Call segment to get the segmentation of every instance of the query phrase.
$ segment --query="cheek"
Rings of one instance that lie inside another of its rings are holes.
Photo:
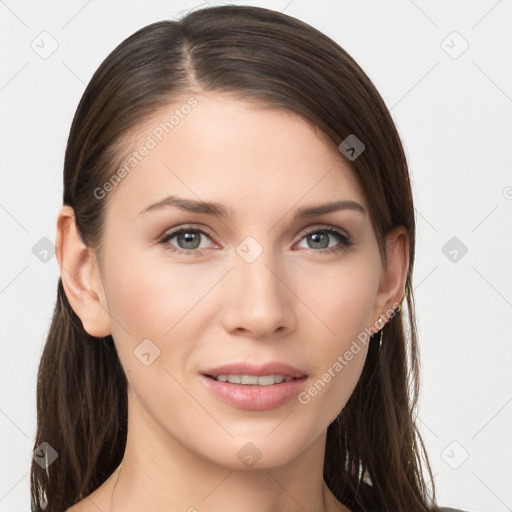
[[[190,350],[192,346],[186,340],[198,338],[197,332],[206,319],[208,312],[203,306],[202,300],[219,279],[218,275],[206,266],[170,263],[161,258],[158,264],[150,262],[149,258],[120,251],[124,258],[112,258],[106,266],[105,277],[105,285],[111,318],[111,328],[121,358],[123,353],[131,352],[145,339],[151,339],[162,352],[162,360],[172,361],[172,352]],[[175,339],[183,340],[185,343],[173,343]]]
[[[374,301],[377,293],[379,273],[372,257],[366,259],[360,258],[351,265],[348,261],[332,272],[318,275],[313,279],[304,281],[301,286],[301,290],[308,290],[306,303],[316,317],[313,321],[318,328],[316,332],[310,327],[310,339],[316,339],[314,356],[313,377],[309,386],[299,398],[299,402],[304,405],[310,404],[330,422],[337,416],[348,400],[360,377],[367,356],[369,337],[365,330],[371,326]]]
[[[152,330],[152,334],[162,336],[162,330],[166,325],[168,329],[174,324],[179,313],[186,309],[187,303],[200,292],[197,279],[190,279],[180,266],[172,265],[156,265],[148,258],[141,254],[124,252],[123,257],[111,260],[106,271],[107,279],[107,293],[111,312],[116,318],[123,319],[128,325],[132,325],[137,329],[143,326]]]
[[[155,418],[159,418],[165,405],[174,404],[187,410],[191,408],[190,396],[179,385],[184,379],[191,356],[197,348],[197,344],[209,313],[200,301],[219,278],[211,272],[203,276],[196,265],[178,265],[170,263],[149,264],[147,258],[140,258],[125,252],[123,258],[111,259],[105,274],[108,278],[106,285],[109,307],[112,317],[111,326],[116,348],[132,391]],[[197,421],[205,421],[200,409],[188,412],[189,416],[197,415]]]
[[[313,361],[310,381],[304,392],[298,396],[299,403],[305,406],[311,406],[310,412],[314,417],[321,418],[325,428],[335,419],[346,404],[358,382],[365,362],[368,351],[369,336],[365,335],[364,310],[355,308],[346,310],[332,318],[332,324],[335,334],[317,340],[314,353],[310,350],[311,360]],[[363,300],[362,305],[366,304]]]
[[[315,273],[309,277],[307,273],[302,273],[298,286],[306,304],[319,323],[326,338],[326,345],[331,352],[336,349],[340,350],[366,328],[370,326],[375,301],[378,289],[379,274],[373,258],[357,255],[332,267],[328,270]]]

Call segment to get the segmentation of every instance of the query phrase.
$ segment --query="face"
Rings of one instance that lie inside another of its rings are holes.
[[[374,324],[381,312],[377,300],[382,265],[365,198],[352,170],[333,144],[301,118],[288,111],[257,108],[224,95],[194,95],[198,103],[167,133],[157,128],[170,117],[177,104],[165,108],[129,138],[124,147],[128,156],[138,150],[137,164],[102,200],[107,202],[105,233],[99,258],[104,297],[109,311],[111,332],[128,381],[131,421],[141,417],[168,447],[180,445],[202,458],[230,468],[243,468],[245,452],[260,457],[259,468],[285,464],[322,437],[349,398],[359,378],[368,349],[362,343],[349,360],[344,356],[362,331]],[[306,210],[341,201],[347,202],[342,209],[307,214]],[[144,143],[149,150],[138,151]],[[257,376],[276,375],[259,380]]]

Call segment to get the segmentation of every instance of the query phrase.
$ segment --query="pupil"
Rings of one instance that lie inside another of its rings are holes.
[[[313,248],[320,248],[322,249],[328,247],[328,238],[326,234],[324,233],[317,233],[310,235],[314,245],[319,243],[319,238],[323,236],[325,240],[323,241],[327,241],[327,245],[322,246],[320,247],[316,247],[316,246]]]
[[[179,235],[179,239],[184,241],[186,245],[187,246],[183,248],[190,249],[196,249],[198,246],[198,240],[194,241],[196,242],[195,246],[193,239],[194,237],[198,238],[196,233],[188,232],[184,232]],[[188,245],[186,244],[192,244],[192,246]]]

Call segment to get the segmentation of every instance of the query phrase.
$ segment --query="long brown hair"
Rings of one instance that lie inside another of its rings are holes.
[[[323,479],[338,499],[354,511],[367,510],[415,512],[436,510],[433,478],[426,451],[415,423],[419,383],[418,349],[412,286],[415,239],[415,217],[407,164],[401,141],[386,106],[367,75],[338,44],[311,26],[285,14],[263,8],[227,5],[192,11],[180,20],[157,22],[141,29],[117,46],[98,68],[84,92],[72,122],[65,155],[63,203],[74,208],[77,228],[85,244],[94,251],[101,246],[106,200],[97,200],[94,192],[113,175],[120,141],[159,108],[191,92],[212,91],[229,93],[246,101],[255,101],[266,107],[293,110],[317,126],[337,145],[353,134],[365,144],[365,151],[350,163],[367,199],[381,257],[385,263],[385,237],[394,227],[405,226],[409,236],[409,271],[406,283],[406,308],[385,324],[381,347],[372,340],[360,380],[339,417],[328,427]],[[31,468],[32,511],[62,512],[97,489],[120,464],[125,450],[127,427],[127,382],[111,336],[96,338],[87,333],[69,303],[59,277],[56,306],[40,362],[37,385],[37,428],[34,449],[47,442],[58,454],[56,461],[44,468],[33,460]],[[422,472],[425,463],[430,485]]]

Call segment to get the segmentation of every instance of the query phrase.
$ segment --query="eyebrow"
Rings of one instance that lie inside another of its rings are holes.
[[[143,209],[138,215],[142,215],[148,212],[170,206],[176,207],[188,212],[225,217],[230,216],[229,212],[223,205],[213,202],[207,202],[178,197],[174,195],[170,195],[154,203]],[[366,214],[366,209],[360,204],[351,200],[342,200],[311,207],[297,209],[296,218],[305,218],[329,213],[341,210],[351,210]]]

